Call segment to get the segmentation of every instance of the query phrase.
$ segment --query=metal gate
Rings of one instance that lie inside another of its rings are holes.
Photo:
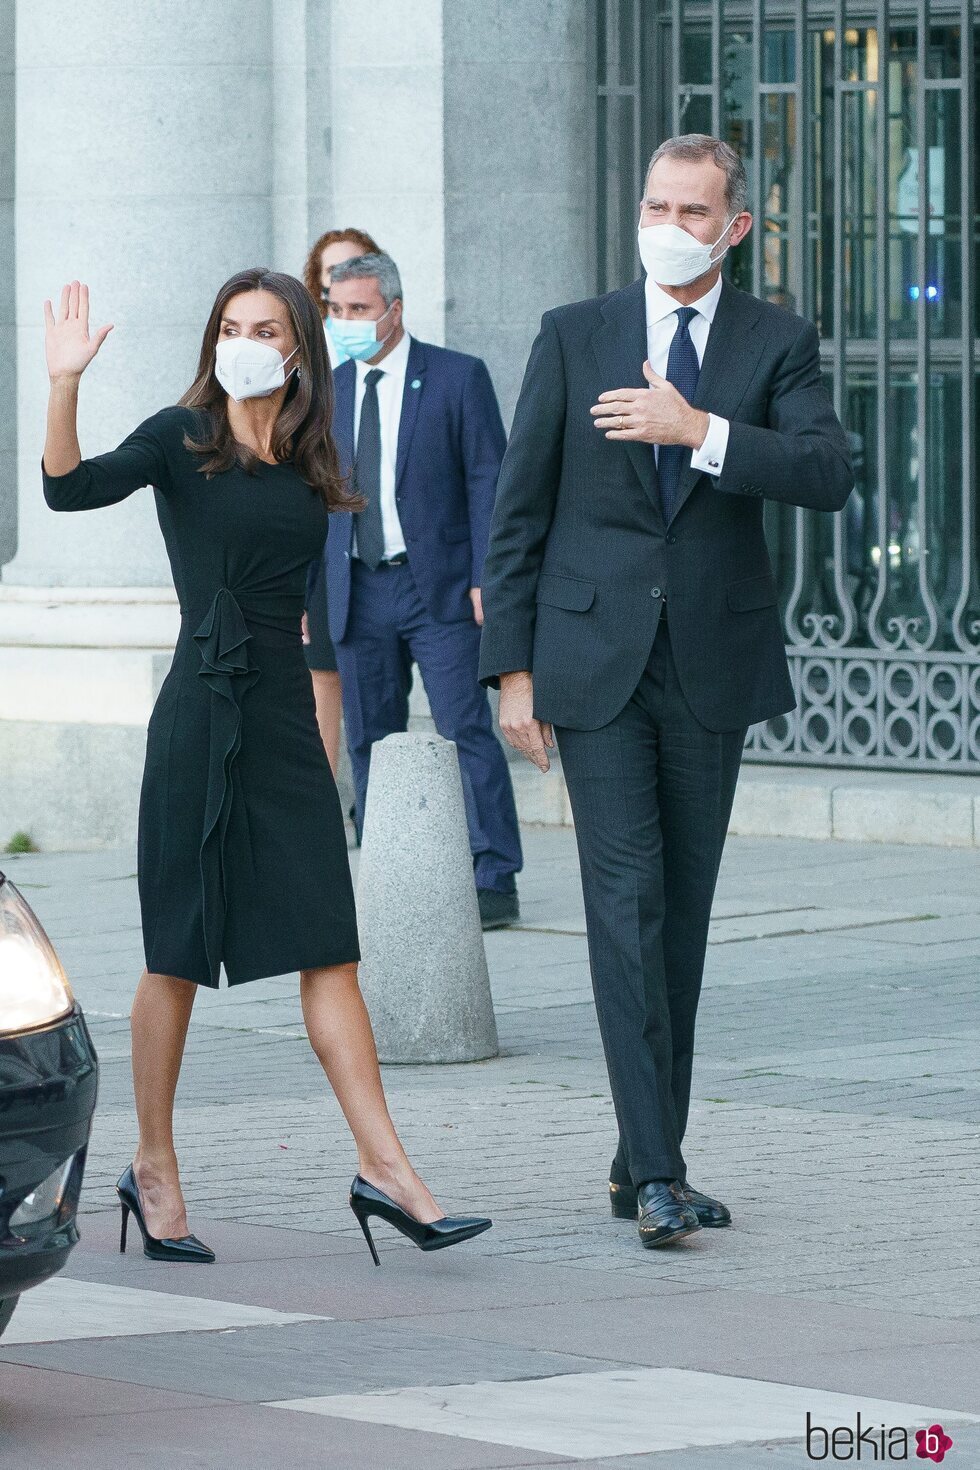
[[[766,514],[799,709],[749,732],[747,758],[768,761],[980,772],[980,581],[976,478],[978,332],[976,160],[980,155],[976,98],[976,3],[962,0],[597,0],[595,33],[598,287],[603,292],[638,275],[635,236],[645,163],[659,140],[679,132],[708,132],[728,139],[746,161],[755,227],[730,260],[734,284],[810,317],[820,327],[825,378],[850,439],[857,483],[846,510],[834,518],[767,503]]]

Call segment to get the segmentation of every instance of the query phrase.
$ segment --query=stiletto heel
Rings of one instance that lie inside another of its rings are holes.
[[[178,1262],[213,1263],[215,1259],[214,1252],[192,1235],[179,1238],[156,1238],[150,1235],[146,1226],[134,1171],[130,1165],[117,1182],[116,1188],[122,1211],[120,1250],[124,1253],[126,1246],[128,1215],[132,1213],[142,1236],[145,1256],[155,1260]]]
[[[376,1265],[381,1264],[367,1221],[372,1216],[385,1220],[422,1250],[427,1252],[445,1248],[472,1238],[491,1228],[493,1222],[487,1217],[456,1217],[444,1216],[432,1222],[425,1223],[417,1220],[388,1196],[357,1174],[351,1185],[349,1203],[362,1229]]]
[[[380,1266],[380,1259],[368,1223],[367,1217],[360,1214],[354,1210],[371,1253],[375,1266]]]

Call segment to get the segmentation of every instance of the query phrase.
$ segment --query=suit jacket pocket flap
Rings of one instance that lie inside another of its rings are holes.
[[[587,611],[592,605],[595,598],[596,588],[594,583],[581,579],[551,574],[542,574],[539,578],[536,601],[560,608],[580,612]]]
[[[775,605],[778,600],[775,585],[771,576],[763,575],[737,581],[728,585],[727,590],[728,605],[731,610],[737,612],[759,609]]]
[[[452,525],[443,528],[442,532],[442,536],[445,541],[449,543],[456,543],[465,541],[470,538],[470,527],[468,523]]]

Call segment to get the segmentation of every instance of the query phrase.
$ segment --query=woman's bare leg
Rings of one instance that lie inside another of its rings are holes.
[[[419,1221],[430,1222],[444,1214],[410,1163],[389,1114],[381,1079],[371,1022],[359,988],[356,964],[301,971],[301,997],[304,1017],[311,1044],[326,1074],[354,1136],[361,1175],[396,1201]]]
[[[340,677],[336,671],[312,670],[312,677],[316,708],[316,716],[321,737],[333,774],[336,779],[339,763],[340,732],[342,705]]]
[[[174,1100],[189,1022],[198,986],[184,979],[144,971],[138,985],[131,1012],[133,1082],[139,1128],[139,1142],[133,1164],[149,1233],[158,1238],[179,1238],[189,1233],[173,1138]]]

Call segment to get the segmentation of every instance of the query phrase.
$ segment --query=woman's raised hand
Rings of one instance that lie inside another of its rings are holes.
[[[52,381],[78,379],[95,356],[112,328],[111,323],[89,332],[89,291],[86,285],[75,281],[63,287],[59,309],[56,318],[50,299],[44,303],[46,331],[46,357],[49,376]]]

